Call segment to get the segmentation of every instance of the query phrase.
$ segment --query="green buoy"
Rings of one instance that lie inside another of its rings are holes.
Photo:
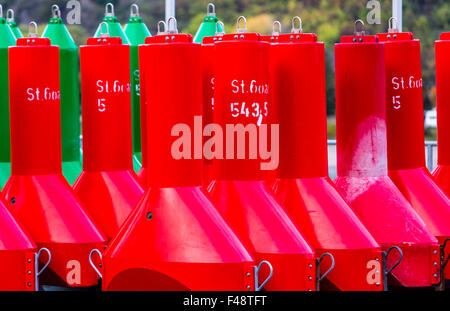
[[[105,15],[102,22],[103,22],[107,23],[110,36],[111,37],[119,37],[122,39],[122,43],[124,44],[131,45],[121,26],[117,18],[114,13],[114,5],[111,3],[107,3],[105,7]],[[100,23],[94,35],[96,38],[100,37],[102,24]]]
[[[59,46],[60,66],[60,79],[61,123],[62,163],[63,174],[69,183],[72,185],[81,173],[82,169],[80,150],[80,96],[79,73],[79,56],[78,48],[62,20],[60,10],[57,5],[52,5],[52,15],[47,26],[43,32],[42,37],[49,38],[53,46]]]
[[[130,43],[131,85],[132,124],[133,144],[133,165],[136,172],[140,171],[142,158],[141,147],[141,132],[140,109],[140,93],[139,70],[139,61],[138,46],[145,43],[145,38],[151,36],[147,26],[143,23],[142,19],[139,15],[139,8],[136,4],[132,4],[130,10],[130,17],[127,24],[124,29],[125,34]]]
[[[3,9],[0,4],[0,186],[2,189],[9,178],[11,173],[10,152],[10,141],[9,102],[8,59],[8,47],[16,45],[16,39],[10,27],[6,22],[6,20],[3,16]]]
[[[209,3],[207,7],[207,14],[194,37],[193,41],[196,43],[202,43],[204,37],[213,36],[216,34],[216,24],[218,21],[218,19],[216,15],[215,8],[214,4],[210,3]],[[221,32],[224,30],[219,28],[218,27],[217,32]]]

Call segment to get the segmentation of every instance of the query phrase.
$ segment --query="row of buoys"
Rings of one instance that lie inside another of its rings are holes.
[[[77,175],[74,163],[80,164],[79,146],[63,143],[77,135],[63,136],[68,117],[80,110],[74,85],[78,78],[76,50],[55,6],[51,18],[43,38],[38,38],[36,24],[30,24],[29,38],[20,38],[6,50],[8,54],[9,102],[10,117],[5,128],[11,136],[11,174],[2,192],[0,243],[0,289],[38,289],[38,275],[43,286],[95,287],[100,276],[103,290],[331,290],[386,290],[388,286],[427,287],[443,282],[450,213],[450,201],[425,168],[420,51],[419,42],[409,33],[399,33],[391,23],[388,33],[368,37],[358,21],[353,36],[344,36],[335,48],[338,176],[334,183],[328,178],[325,97],[325,50],[315,34],[303,33],[301,18],[293,18],[291,33],[281,34],[281,25],[275,21],[273,34],[268,36],[247,32],[245,17],[238,18],[236,34],[225,34],[212,5],[194,40],[189,34],[179,34],[174,17],[158,24],[158,35],[151,37],[140,19],[137,6],[132,6],[129,23],[123,32],[109,3],[104,18],[95,35],[80,50],[83,140],[82,173]],[[438,71],[438,88],[449,70]],[[445,34],[437,47],[450,48]],[[228,151],[238,152],[245,146],[242,156],[230,157]],[[449,69],[442,55],[436,65]],[[233,127],[231,144],[225,129]],[[213,157],[203,152],[209,144]],[[445,99],[446,93],[438,93],[438,100]],[[142,144],[141,160],[136,145]],[[72,165],[69,177],[62,174]],[[65,179],[75,179],[73,188]],[[174,150],[174,140],[182,142]],[[439,162],[441,172],[447,163]],[[250,156],[252,146],[258,154]],[[238,127],[245,132],[240,139]],[[141,162],[139,174],[134,173]]]

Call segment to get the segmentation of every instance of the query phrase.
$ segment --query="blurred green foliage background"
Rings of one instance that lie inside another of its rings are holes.
[[[369,0],[217,0],[213,1],[203,0],[176,0],[178,26],[180,30],[194,35],[205,15],[208,2],[214,3],[218,17],[225,23],[226,32],[234,32],[237,16],[242,15],[247,17],[249,31],[271,34],[273,21],[278,20],[282,23],[284,32],[290,31],[290,21],[296,14],[302,18],[304,31],[317,33],[320,40],[326,43],[327,107],[328,114],[333,115],[335,103],[334,90],[334,45],[342,35],[352,34],[354,21],[359,18],[365,21],[370,9],[365,8]],[[450,31],[450,0],[403,0],[403,30],[413,32],[416,38],[421,39],[422,49],[422,62],[424,86],[424,109],[430,109],[435,106],[435,77],[434,42],[443,31]],[[85,43],[88,36],[92,35],[103,16],[106,2],[112,2],[115,6],[115,12],[122,24],[127,22],[131,3],[139,4],[141,16],[154,35],[157,21],[164,19],[164,0],[81,0],[81,25],[69,25],[68,28],[77,44],[81,45]],[[38,22],[42,31],[50,16],[50,10],[52,3],[60,6],[64,20],[68,11],[66,7],[68,0],[0,0],[5,12],[9,7],[15,10],[16,20],[24,32],[27,33],[26,26],[32,20]],[[392,0],[380,0],[381,8],[381,25],[366,25],[366,31],[370,34],[387,31],[387,21],[391,16]]]

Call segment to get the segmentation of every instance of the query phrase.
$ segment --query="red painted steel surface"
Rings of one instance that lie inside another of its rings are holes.
[[[34,256],[36,250],[36,246],[21,224],[15,219],[4,203],[3,199],[0,199],[0,287],[0,291],[32,291],[36,289],[34,275],[35,275]]]
[[[201,49],[201,61],[202,77],[203,105],[203,122],[205,125],[210,124],[214,122],[213,114],[214,110],[214,74],[215,52],[215,48],[214,41],[220,37],[204,37]],[[204,185],[207,186],[212,182],[212,160],[204,158]]]
[[[387,165],[385,67],[385,45],[377,42],[376,36],[349,36],[344,38],[335,47],[336,80],[337,142],[337,164],[338,176],[335,182],[338,190],[380,245],[385,249],[393,245],[400,247],[403,252],[403,259],[398,267],[392,271],[395,278],[404,286],[429,286],[439,281],[439,253],[437,241],[425,224],[388,176]],[[398,255],[388,258],[388,267],[392,266]]]
[[[386,33],[377,35],[380,41],[385,43],[386,85],[386,97],[387,143],[389,176],[441,244],[450,236],[450,200],[433,180],[425,165],[423,96],[420,46],[420,41],[413,39],[412,33]],[[446,267],[446,278],[450,278],[450,269]]]
[[[381,271],[381,248],[336,190],[328,175],[327,140],[325,90],[325,57],[324,44],[317,41],[316,34],[298,34],[294,33],[263,37],[272,43],[269,50],[269,62],[272,87],[272,104],[277,113],[275,123],[280,123],[280,164],[277,173],[278,177],[272,185],[273,191],[291,216],[317,254],[328,252],[333,255],[336,263],[334,268],[327,277],[334,287],[340,290],[383,290],[383,282],[382,273],[375,274],[374,269]],[[322,267],[321,272],[325,273],[327,267]],[[321,289],[328,289],[325,282]]]
[[[80,48],[80,56],[82,99],[83,149],[83,171],[74,185],[74,190],[88,212],[106,235],[108,239],[112,239],[117,233],[122,224],[143,195],[143,190],[133,169],[132,158],[131,113],[129,61],[130,49],[128,45],[122,45],[120,38],[93,38],[89,44]],[[121,42],[110,42],[115,39]]]
[[[254,261],[241,242],[221,217],[201,188],[203,159],[175,159],[171,151],[172,144],[177,138],[177,134],[171,135],[173,127],[177,124],[187,124],[193,128],[194,117],[202,115],[200,57],[200,45],[192,43],[191,35],[169,35],[174,39],[165,41],[166,35],[147,38],[146,45],[140,46],[140,71],[146,94],[152,94],[144,101],[147,124],[145,151],[148,166],[147,183],[150,187],[116,236],[111,242],[103,257],[103,289],[110,290],[248,290],[254,289],[253,278]]]
[[[435,180],[444,192],[450,197],[450,124],[449,120],[450,110],[450,90],[449,86],[450,82],[450,61],[448,56],[450,52],[450,32],[446,33],[442,33],[439,40],[435,42],[436,72],[437,112],[438,157],[437,166],[433,173],[433,176]]]
[[[9,207],[24,226],[38,246],[48,248],[52,255],[50,266],[42,276],[42,284],[79,286],[88,286],[97,284],[97,274],[90,268],[88,257],[92,248],[104,248],[105,238],[84,210],[80,202],[74,195],[70,186],[61,174],[60,112],[59,87],[59,58],[58,47],[50,45],[49,39],[39,38],[25,38],[17,40],[17,47],[10,47],[9,54],[11,140],[12,175],[3,191]],[[49,269],[57,275],[57,279],[49,279]]]
[[[315,290],[315,270],[314,253],[284,209],[263,182],[264,173],[261,169],[262,160],[259,155],[254,159],[249,159],[249,151],[247,150],[245,159],[219,159],[213,159],[212,177],[214,180],[207,190],[218,210],[242,239],[258,261],[268,260],[274,268],[274,275],[265,288],[269,290]],[[215,44],[214,83],[214,113],[213,120],[224,129],[224,137],[226,125],[234,125],[253,126],[258,134],[262,133],[260,127],[269,123],[272,110],[269,96],[268,43],[259,41],[259,34],[225,34],[222,39]],[[239,147],[236,138],[233,145],[236,152]],[[229,140],[224,141],[224,153]],[[247,142],[241,146],[252,145]],[[269,125],[267,132],[272,131]]]

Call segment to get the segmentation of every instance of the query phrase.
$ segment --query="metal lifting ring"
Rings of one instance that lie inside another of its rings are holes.
[[[278,21],[274,21],[273,24],[273,28],[272,35],[275,36],[279,36],[282,31],[282,26],[280,22]],[[276,26],[278,26],[278,31],[276,31]]]
[[[39,277],[48,266],[50,264],[52,256],[51,257],[51,252],[46,248],[41,248],[35,255],[35,281],[36,291],[40,290],[39,289]],[[45,251],[48,255],[48,259],[46,263],[44,265],[40,271],[39,268],[39,259],[42,252],[43,251]]]
[[[29,23],[29,32],[28,37],[31,38],[37,38],[38,36],[38,27],[36,22],[33,21]]]
[[[176,17],[170,16],[167,22],[167,33],[170,34],[178,34],[177,23]],[[173,25],[173,28],[171,28],[171,25]],[[172,20],[172,24],[171,22]]]
[[[167,33],[167,25],[165,21],[159,21],[157,24],[157,35],[163,35]],[[162,32],[161,29],[161,23],[164,27],[164,29]]]
[[[111,17],[115,15],[114,12],[114,5],[110,2],[106,4],[105,9],[105,16],[107,17]]]
[[[365,27],[364,22],[360,19],[359,19],[355,21],[354,28],[354,35],[357,36],[364,36],[365,34]],[[360,29],[358,31],[358,25],[360,25]]]
[[[270,279],[272,278],[273,274],[273,267],[269,261],[265,260],[262,260],[259,265],[254,267],[254,273],[255,291],[261,291]],[[264,264],[268,266],[270,273],[269,271],[269,275],[260,285],[259,282],[259,272]]]
[[[101,280],[103,277],[103,275],[102,274],[93,262],[92,259],[92,255],[95,253],[97,253],[100,259],[101,262],[102,260],[102,254],[98,249],[94,249],[90,252],[89,257],[89,262],[93,268],[100,278]]]
[[[132,4],[130,8],[130,17],[139,17],[139,8],[137,4]],[[133,9],[134,7],[134,11]]]
[[[247,33],[247,21],[245,17],[243,16],[239,16],[237,20],[237,24],[236,33]],[[240,28],[240,23],[242,19],[244,22],[244,28]]]
[[[291,33],[295,33],[299,34],[303,33],[302,25],[302,21],[300,17],[298,16],[294,16],[292,20],[292,24]],[[299,26],[297,29],[295,26],[295,22],[298,21]]]
[[[9,22],[13,22],[14,20],[14,11],[12,9],[8,9],[6,15],[6,20]]]
[[[54,4],[53,6],[52,4],[51,10],[52,14],[52,18],[61,18],[61,13],[60,9],[58,5]]]
[[[223,36],[225,34],[224,25],[222,21],[218,21],[216,24],[215,29],[215,36]],[[220,29],[223,31],[219,31],[219,27],[217,26],[220,26]]]
[[[110,36],[109,31],[109,27],[108,23],[104,22],[100,23],[100,32],[99,36],[103,38],[104,37],[108,37]],[[106,32],[103,32],[103,26],[106,26]]]
[[[398,25],[398,21],[396,17],[391,17],[390,19],[389,17],[388,25],[389,29],[388,27],[388,33],[397,33],[399,32]],[[395,26],[396,26],[395,28],[393,27],[394,23],[393,23],[395,20]]]
[[[207,14],[206,16],[210,17],[214,17],[216,16],[215,5],[212,3],[208,3],[207,8]]]

